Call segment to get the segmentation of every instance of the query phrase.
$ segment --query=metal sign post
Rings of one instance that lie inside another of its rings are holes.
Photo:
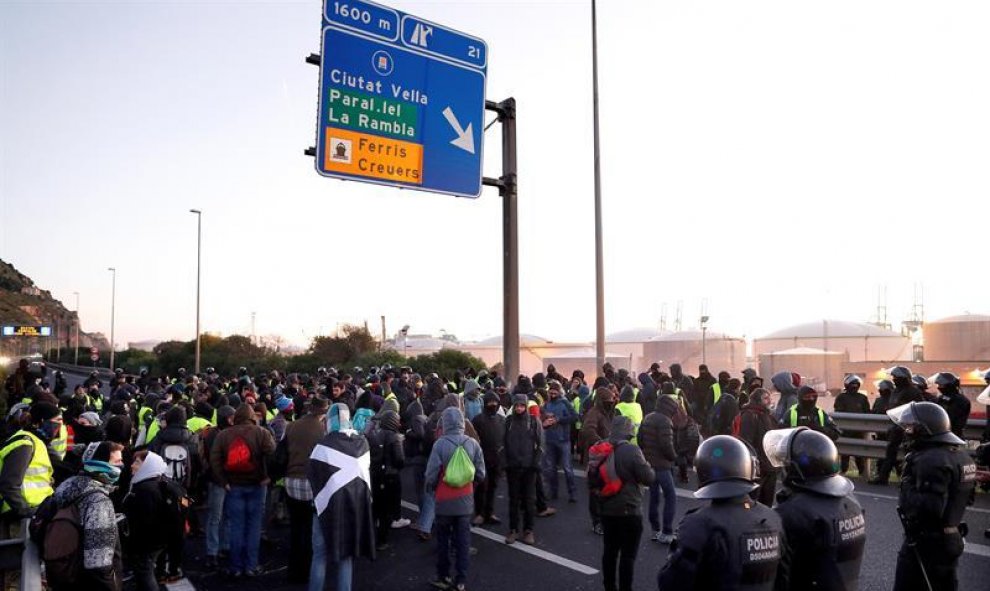
[[[303,152],[314,157],[317,171],[324,176],[476,198],[484,185],[498,187],[503,203],[503,350],[504,378],[511,386],[519,373],[519,315],[516,126],[514,97],[498,103],[484,100],[489,48],[483,40],[367,0],[324,0],[322,53],[309,55],[305,62],[320,66],[320,95],[316,146]],[[484,110],[495,111],[502,126],[502,174],[498,179],[482,177]]]

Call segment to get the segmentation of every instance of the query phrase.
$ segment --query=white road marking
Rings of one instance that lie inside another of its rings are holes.
[[[585,575],[594,575],[600,572],[596,569],[538,548],[524,544],[520,542],[508,547],[531,555],[575,571]],[[500,543],[504,544],[504,536],[495,533],[478,527],[472,527],[471,532],[484,538]],[[412,503],[402,500],[401,505],[407,509],[419,513],[419,507]]]
[[[173,583],[169,583],[164,586],[170,591],[196,591],[195,587],[192,584],[187,578],[183,578],[178,581]]]

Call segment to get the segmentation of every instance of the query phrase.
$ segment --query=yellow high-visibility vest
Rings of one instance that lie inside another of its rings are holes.
[[[713,395],[713,408],[718,402],[721,397],[722,393],[720,385],[716,383],[712,385]]]
[[[211,422],[207,419],[195,416],[187,420],[187,427],[191,432],[196,433],[211,425]]]
[[[32,433],[20,429],[11,437],[0,451],[0,465],[13,450],[23,446],[33,445],[33,455],[23,479],[21,488],[24,499],[28,506],[32,508],[39,506],[44,500],[53,494],[54,490],[52,486],[53,471],[47,447],[43,441]],[[5,500],[0,507],[0,514],[9,512],[11,508]]]
[[[638,434],[638,430],[642,422],[644,413],[640,404],[635,402],[621,402],[616,404],[615,408],[618,413],[630,419],[634,425],[632,443],[636,444],[636,437]]]
[[[791,427],[796,427],[798,418],[797,405],[793,405],[789,410],[789,423]],[[819,422],[821,427],[825,427],[825,414],[823,410],[819,408],[817,408]]]

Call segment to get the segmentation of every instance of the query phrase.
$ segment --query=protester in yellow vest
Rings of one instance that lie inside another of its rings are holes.
[[[0,448],[0,524],[0,539],[6,540],[20,537],[22,522],[20,518],[29,516],[47,498],[53,494],[53,470],[47,445],[57,436],[62,424],[61,412],[57,406],[48,402],[37,402],[30,409],[30,423],[13,434]],[[20,578],[20,571],[4,571],[4,589],[16,589]]]
[[[198,433],[213,424],[211,418],[215,416],[215,411],[211,405],[204,401],[200,401],[194,406],[195,415],[189,418],[186,423],[187,428],[193,433]]]
[[[630,419],[633,424],[633,437],[630,441],[634,444],[637,444],[636,435],[643,420],[644,414],[641,405],[635,401],[636,397],[636,391],[631,385],[625,385],[620,394],[620,401],[615,407],[616,411],[620,414]]]
[[[790,407],[784,414],[784,418],[780,423],[780,427],[791,427],[804,426],[824,434],[834,441],[839,437],[840,431],[830,416],[817,406],[818,395],[814,388],[805,385],[800,387],[798,391],[798,403]]]

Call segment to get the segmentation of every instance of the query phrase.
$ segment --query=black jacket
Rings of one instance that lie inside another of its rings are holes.
[[[525,411],[521,416],[513,413],[504,421],[503,450],[504,468],[540,468],[543,454],[543,438],[542,427],[537,419]]]
[[[169,518],[169,510],[163,491],[162,477],[145,480],[133,485],[131,492],[123,499],[123,512],[127,518],[128,530],[128,551],[145,553],[166,547],[168,537],[168,533],[174,525]]]
[[[951,431],[959,437],[964,439],[963,432],[967,423],[971,410],[971,402],[963,395],[957,391],[940,394],[936,402],[945,409],[950,419]]]
[[[866,395],[858,391],[854,392],[844,391],[837,395],[834,404],[834,412],[841,412],[866,414],[871,412],[869,401]]]
[[[637,439],[644,456],[650,466],[656,470],[666,470],[672,468],[677,458],[677,454],[674,445],[674,430],[670,417],[658,409],[645,417],[640,427]],[[677,404],[668,397],[663,397],[671,401],[670,404]]]
[[[185,425],[169,425],[162,429],[147,448],[165,459],[165,448],[171,445],[181,445],[186,448],[189,459],[189,465],[188,476],[184,482],[179,482],[188,492],[196,487],[200,475],[203,471],[203,465],[201,460],[198,436],[190,431]]]
[[[642,486],[649,486],[655,478],[655,473],[648,463],[639,447],[630,443],[633,427],[631,420],[623,416],[616,416],[613,423],[610,439],[614,447],[614,458],[616,474],[622,482],[622,487],[615,495],[601,498],[601,516],[634,516],[642,514]]]
[[[500,468],[500,453],[504,444],[505,418],[497,413],[490,414],[486,409],[480,414],[474,417],[471,421],[479,437],[486,467],[486,472],[489,477],[496,477]]]

